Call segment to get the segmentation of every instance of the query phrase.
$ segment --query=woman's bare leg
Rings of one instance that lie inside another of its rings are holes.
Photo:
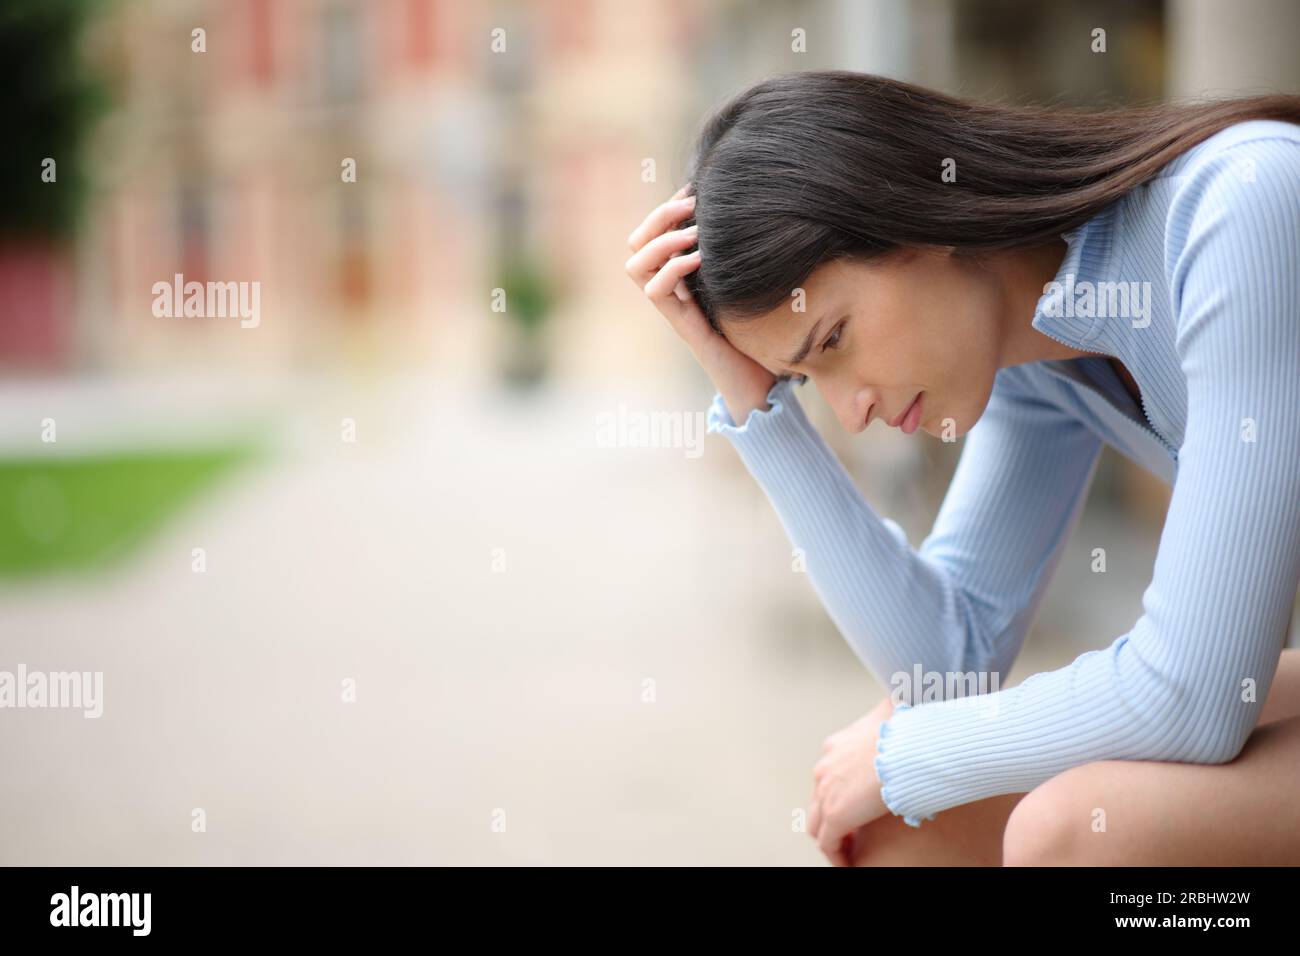
[[[1104,761],[1073,768],[1038,787],[1019,803],[1006,824],[1004,865],[1215,866],[1300,865],[1300,803],[1295,800],[1296,781],[1300,778],[1300,716],[1257,727],[1236,759],[1218,766],[1168,762]]]
[[[1300,865],[1300,804],[1295,799],[1296,782],[1300,779],[1300,649],[1284,650],[1258,725],[1235,760],[1219,765],[1145,761],[1104,761],[1076,767],[1040,785],[1017,805],[1007,823],[1004,847],[1005,865],[1119,865],[1207,866]]]
[[[891,814],[856,832],[852,858],[855,866],[996,866],[1004,864],[1004,850],[1010,850],[1008,865],[1030,862],[1027,844],[1032,830],[1050,830],[1056,809],[1040,798],[1018,815],[1009,848],[1006,832],[1012,816],[1027,795],[1022,793],[994,797],[951,808],[915,829]],[[1111,761],[1085,765],[1054,778],[1033,791],[1042,798],[1041,790],[1073,773],[1077,782],[1093,787],[1093,772],[1087,768],[1113,768],[1130,778],[1135,767],[1158,773],[1175,768],[1196,771],[1222,770],[1236,765],[1256,750],[1263,753],[1251,758],[1247,774],[1260,762],[1267,768],[1279,750],[1285,763],[1287,732],[1260,736],[1266,727],[1300,716],[1300,649],[1283,650],[1257,729],[1237,759],[1229,764],[1213,766],[1148,762]],[[1235,808],[1202,807],[1195,823],[1180,834],[1196,833],[1199,841],[1211,814],[1239,815],[1242,811]],[[1165,788],[1166,799],[1184,800],[1179,783],[1157,780],[1156,786]],[[1294,771],[1280,783],[1300,779]],[[1050,843],[1050,834],[1040,834],[1039,842]],[[1061,793],[1065,790],[1059,785],[1046,793]],[[1089,816],[1086,824],[1090,834],[1093,817]]]
[[[1265,702],[1257,728],[1295,716],[1300,716],[1300,647],[1282,650],[1277,671]]]
[[[993,797],[955,807],[937,814],[917,829],[908,825],[898,816],[888,815],[858,830],[854,836],[852,866],[1002,866],[1003,837],[1009,817],[1025,793]]]

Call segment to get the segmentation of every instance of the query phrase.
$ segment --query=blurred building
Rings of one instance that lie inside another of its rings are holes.
[[[426,362],[460,378],[490,374],[510,324],[489,308],[504,260],[514,254],[532,256],[552,280],[555,306],[546,335],[560,374],[617,381],[627,372],[653,378],[681,358],[657,327],[629,314],[622,239],[649,204],[671,191],[685,161],[664,133],[688,128],[705,98],[690,95],[692,46],[707,41],[708,11],[683,2],[650,6],[592,2],[466,4],[449,0],[248,0],[147,1],[116,6],[90,37],[89,54],[111,80],[117,107],[98,131],[92,166],[95,196],[79,243],[76,332],[63,343],[65,364],[82,368],[308,366],[367,356],[386,362]],[[160,321],[151,314],[152,285],[180,273],[189,281],[261,281],[263,321],[256,334],[238,334],[234,323]],[[645,159],[658,160],[658,182],[643,182]],[[192,30],[203,28],[206,53],[193,51]],[[355,160],[356,182],[343,182],[342,163]]]
[[[461,42],[472,8],[457,3],[236,0],[230,2],[118,4],[93,38],[93,49],[111,77],[119,106],[100,131],[93,166],[98,192],[81,246],[79,361],[92,366],[132,366],[182,362],[299,364],[361,343],[428,351],[441,340],[437,315],[448,316],[469,288],[458,278],[482,268],[483,222],[473,198],[482,190],[490,147],[482,140],[486,109],[465,109],[482,99],[484,59]],[[189,281],[261,281],[263,320],[254,335],[232,323],[157,319],[151,314],[152,285],[180,273]],[[203,29],[205,52],[194,51],[196,29]],[[344,166],[355,162],[355,182],[344,181]]]

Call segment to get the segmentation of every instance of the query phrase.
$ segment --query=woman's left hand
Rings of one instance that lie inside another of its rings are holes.
[[[869,713],[847,727],[827,737],[823,744],[823,755],[814,766],[814,789],[810,810],[809,828],[820,849],[835,866],[849,866],[854,856],[852,841],[854,833],[867,824],[890,813],[883,801],[874,763],[880,726],[893,714],[893,699],[887,694],[883,701]]]

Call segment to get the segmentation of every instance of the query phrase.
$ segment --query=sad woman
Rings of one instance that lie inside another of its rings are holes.
[[[774,77],[736,95],[703,124],[685,186],[632,232],[627,272],[686,343],[716,387],[707,428],[727,437],[770,500],[835,625],[883,687],[899,672],[1008,674],[1080,512],[1102,448],[1109,445],[1173,488],[1143,612],[1126,634],[1094,634],[1095,646],[1068,666],[993,692],[881,703],[826,741],[814,769],[809,832],[836,865],[963,864],[1275,865],[1300,863],[1300,650],[1284,650],[1300,576],[1300,97],[1282,95],[1104,111],[983,105],[874,75],[824,70]],[[962,445],[959,462],[931,532],[918,547],[867,502],[803,412],[793,390],[810,381],[851,434],[874,422]],[[1067,307],[1062,288],[1139,288],[1147,310]]]

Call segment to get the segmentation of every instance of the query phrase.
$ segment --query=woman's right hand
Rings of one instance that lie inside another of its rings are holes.
[[[725,337],[716,333],[686,287],[684,277],[700,266],[699,250],[683,255],[682,251],[696,243],[696,227],[676,229],[678,223],[692,214],[695,198],[685,196],[688,187],[684,186],[669,200],[652,210],[628,238],[633,254],[626,262],[626,271],[688,346],[719,392],[734,422],[744,424],[751,410],[766,410],[770,408],[766,398],[776,379],[767,369],[735,348]]]

